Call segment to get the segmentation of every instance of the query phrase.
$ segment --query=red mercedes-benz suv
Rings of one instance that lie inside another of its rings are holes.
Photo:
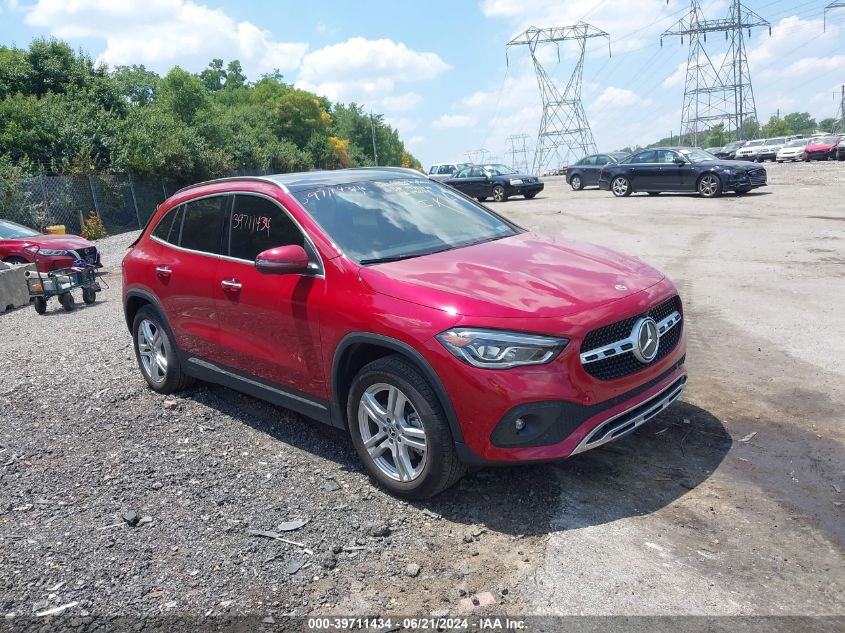
[[[686,383],[683,311],[676,289],[664,275],[640,261],[597,246],[529,232],[450,188],[404,168],[374,168],[219,180],[184,188],[162,204],[123,261],[125,315],[143,376],[155,392],[174,393],[198,379],[223,384],[349,431],[356,449],[370,473],[394,494],[417,498],[435,495],[459,479],[467,465],[559,459],[594,448],[631,432],[677,399]]]

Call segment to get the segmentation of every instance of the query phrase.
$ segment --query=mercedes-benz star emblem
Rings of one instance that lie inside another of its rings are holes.
[[[646,317],[639,320],[634,326],[632,334],[636,344],[632,352],[635,357],[642,363],[649,363],[656,357],[659,345],[658,331],[656,322],[650,317]]]

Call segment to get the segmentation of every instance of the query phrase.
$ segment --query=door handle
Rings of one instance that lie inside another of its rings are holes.
[[[171,269],[167,266],[157,266],[155,269],[157,276],[164,278],[169,278],[172,273]]]
[[[235,292],[239,291],[242,287],[242,284],[235,279],[225,279],[221,281],[221,286],[224,291]]]

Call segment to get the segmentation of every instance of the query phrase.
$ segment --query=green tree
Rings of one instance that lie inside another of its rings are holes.
[[[818,129],[825,132],[833,132],[837,121],[833,118],[826,118],[818,122]]]
[[[331,122],[331,117],[317,96],[307,91],[295,89],[278,98],[274,103],[275,121],[275,127],[281,137],[290,140],[303,149],[315,133],[326,138]]]
[[[762,135],[767,138],[792,135],[793,131],[784,119],[779,119],[776,115],[772,115],[767,123],[762,127]]]
[[[814,132],[817,126],[815,119],[811,117],[809,113],[805,112],[792,112],[784,116],[783,119],[793,134],[806,134]]]
[[[202,83],[208,91],[213,92],[220,90],[224,87],[226,78],[226,72],[223,68],[223,60],[215,57],[209,64],[207,68],[200,72],[199,77]]]
[[[159,100],[163,106],[171,111],[186,124],[190,124],[194,119],[198,111],[207,105],[209,99],[207,91],[200,79],[177,66],[172,69],[161,81],[159,85]]]
[[[112,73],[112,78],[119,93],[133,104],[140,106],[149,105],[153,101],[161,79],[155,72],[147,70],[143,65],[132,65],[130,66],[117,66]]]

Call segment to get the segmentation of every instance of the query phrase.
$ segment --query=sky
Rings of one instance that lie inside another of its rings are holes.
[[[611,56],[604,38],[589,39],[583,70],[582,102],[600,152],[651,142],[679,131],[688,43],[676,37],[659,40],[690,9],[688,0],[432,0],[423,2],[391,0],[236,1],[232,0],[0,0],[0,44],[25,47],[34,36],[56,36],[109,65],[141,64],[162,74],[175,65],[197,73],[213,58],[239,59],[250,80],[277,68],[289,82],[339,101],[355,102],[384,115],[423,164],[481,158],[511,162],[509,136],[526,134],[530,161],[541,117],[541,99],[533,66],[526,47],[506,48],[505,43],[529,27],[567,26],[583,20],[610,34]],[[825,31],[822,10],[829,0],[746,0],[745,5],[772,23],[771,37],[765,28],[754,29],[746,43],[759,120],[765,122],[774,112],[807,111],[819,120],[836,115],[841,84],[845,83],[845,8],[829,12]],[[563,88],[577,60],[573,46],[543,50],[540,58],[547,72]],[[727,18],[729,0],[700,0],[707,19]],[[715,34],[709,44],[716,56],[724,45]]]

